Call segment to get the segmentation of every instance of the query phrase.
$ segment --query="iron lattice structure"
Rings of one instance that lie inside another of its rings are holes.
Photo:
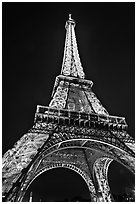
[[[51,102],[48,107],[38,105],[37,108],[33,127],[15,144],[13,148],[5,153],[3,157],[3,193],[4,201],[22,201],[26,191],[35,178],[49,169],[62,167],[71,169],[80,174],[87,184],[91,197],[91,201],[98,201],[109,202],[113,201],[111,194],[107,176],[108,168],[111,162],[114,160],[122,164],[134,173],[134,160],[135,156],[134,151],[134,140],[127,132],[127,125],[124,117],[119,117],[111,116],[102,105],[93,92],[92,89],[93,82],[85,79],[85,75],[79,57],[75,33],[75,22],[70,15],[65,27],[66,29],[66,36],[63,63],[62,66],[61,75],[57,76],[53,90]]]

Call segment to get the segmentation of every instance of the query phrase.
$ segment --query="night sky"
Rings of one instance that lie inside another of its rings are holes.
[[[86,75],[86,79],[94,81],[93,90],[106,109],[111,115],[124,116],[129,126],[128,132],[134,137],[135,105],[135,67],[135,59],[134,55],[135,51],[135,20],[134,3],[57,3],[3,3],[2,16],[2,34],[3,46],[2,67],[3,65],[2,74],[3,94],[2,98],[3,102],[3,154],[9,149],[13,147],[14,143],[25,133],[32,127],[37,104],[47,106],[50,102],[52,90],[56,76],[60,74],[63,57],[65,38],[65,23],[68,18],[68,14],[71,13],[76,22],[76,34],[81,61]],[[109,174],[113,192],[116,193],[124,192],[134,181],[133,175],[128,172],[124,167],[113,162],[110,167]],[[118,183],[118,178],[123,178],[123,180]]]

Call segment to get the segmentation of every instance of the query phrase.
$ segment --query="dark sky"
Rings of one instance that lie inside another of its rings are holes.
[[[37,105],[49,105],[51,94],[54,83],[55,77],[60,74],[63,56],[65,36],[65,23],[68,18],[68,14],[71,13],[76,22],[76,35],[78,43],[79,53],[86,77],[94,82],[93,90],[96,94],[104,106],[111,115],[124,116],[129,126],[128,132],[134,137],[134,131],[135,101],[134,97],[135,87],[135,68],[134,70],[135,60],[134,56],[135,48],[135,32],[134,28],[135,22],[134,3],[59,3],[56,2],[52,3],[2,3],[2,16],[3,62],[2,60],[3,70],[3,135],[3,154],[25,133],[32,127],[36,108]]]

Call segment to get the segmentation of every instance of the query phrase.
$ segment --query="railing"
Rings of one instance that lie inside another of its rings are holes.
[[[48,115],[49,116],[54,116],[68,118],[73,119],[86,120],[96,122],[110,123],[111,124],[122,125],[127,126],[126,122],[124,117],[120,117],[114,116],[103,115],[92,113],[87,113],[81,112],[71,111],[67,109],[58,109],[45,106],[42,106],[38,105],[37,107],[36,116],[40,114]]]

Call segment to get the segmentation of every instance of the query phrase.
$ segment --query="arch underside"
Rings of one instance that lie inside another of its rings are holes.
[[[108,155],[105,151],[101,151],[102,147],[101,145],[100,148],[100,152],[98,147],[95,148],[95,144],[93,141],[93,148],[91,145],[91,140],[90,143],[90,147],[88,146],[84,146],[87,142],[88,141],[78,140],[71,140],[69,141],[64,142],[61,144],[63,145],[59,144],[53,146],[47,151],[49,152],[44,151],[34,164],[30,170],[27,175],[27,177],[21,189],[21,192],[18,198],[20,202],[23,198],[23,194],[24,195],[31,182],[40,174],[48,169],[62,167],[69,168],[75,171],[81,175],[86,182],[88,186],[91,197],[91,201],[96,201],[111,202],[113,199],[111,195],[110,188],[108,182],[107,174],[109,165],[113,160],[115,158],[114,156],[108,157]],[[103,148],[106,150],[106,147]],[[83,153],[84,150],[84,155]]]
[[[23,197],[24,196],[26,191],[35,178],[41,174],[42,173],[50,169],[54,168],[58,168],[62,167],[71,169],[80,174],[87,184],[90,193],[91,201],[96,202],[98,201],[98,193],[101,187],[99,179],[102,182],[106,183],[105,187],[107,186],[106,190],[104,190],[101,196],[102,196],[102,201],[111,201],[111,195],[109,190],[109,186],[107,180],[107,173],[108,167],[112,159],[110,159],[106,157],[100,158],[101,154],[98,154],[98,159],[97,156],[97,152],[89,150],[85,150],[81,148],[64,148],[66,149],[59,150],[52,153],[47,156],[42,156],[35,164],[28,173],[27,176],[25,183],[23,184],[18,197],[18,201],[22,201]],[[96,173],[96,176],[97,182],[96,184],[93,175],[93,171],[96,171],[96,168],[94,167],[95,163],[97,166],[101,161],[105,161],[103,166],[102,165],[100,169],[101,175],[101,177],[98,177],[99,174]]]
[[[95,140],[89,139],[91,140],[79,139],[73,139],[65,141],[56,144],[52,146],[52,147],[47,150],[45,150],[44,155],[46,155],[50,154],[55,151],[68,148],[81,148],[85,149],[94,150],[100,152],[105,156],[115,160],[123,165],[127,168],[134,173],[134,164],[135,160],[134,157],[133,157],[126,152],[105,143],[99,142]]]
[[[35,145],[36,146],[32,146],[33,143],[31,141],[31,148],[29,152],[29,158],[31,155],[31,161],[33,157],[32,156],[36,155],[37,151],[37,141],[38,141],[39,147],[43,145],[43,140],[41,144],[40,141],[41,140],[35,140],[35,137],[40,138],[46,135],[46,140],[45,145],[38,157],[29,170],[27,175],[29,175],[29,179],[27,178],[22,185],[24,186],[22,190],[26,188],[29,183],[34,175],[34,174],[30,176],[31,172],[34,167],[35,173],[37,170],[44,158],[48,158],[56,152],[67,151],[70,149],[80,149],[83,151],[87,152],[87,158],[90,162],[91,160],[89,169],[93,175],[93,171],[95,171],[97,181],[98,181],[96,192],[102,188],[100,180],[105,183],[108,187],[107,188],[107,194],[105,190],[105,192],[102,196],[104,200],[108,198],[108,196],[111,201],[111,197],[109,191],[109,187],[107,183],[106,170],[109,167],[104,167],[108,161],[108,166],[110,161],[114,160],[120,163],[130,170],[130,171],[134,173],[134,157],[132,151],[121,142],[115,138],[110,136],[110,134],[106,131],[91,129],[91,132],[85,128],[73,129],[76,127],[66,127],[66,126],[61,129],[60,127],[53,132],[49,135],[50,132],[54,130],[57,126],[54,124],[44,124],[44,132],[38,128],[38,123],[36,128],[32,130],[24,136],[25,141],[28,141],[28,149],[29,147],[29,140],[33,137]],[[5,179],[6,187],[11,188],[13,182],[17,181],[17,176],[15,179],[13,174]],[[100,178],[100,174],[103,174],[104,179]],[[18,199],[22,199],[22,195],[19,195]],[[93,178],[87,173],[92,181]],[[20,146],[23,149],[24,144]],[[102,164],[102,166],[99,170],[99,168]],[[16,176],[20,175],[20,170],[18,175]],[[94,156],[92,155],[94,151]],[[20,162],[20,166],[22,165]],[[26,162],[26,166],[28,165]],[[32,150],[32,155],[31,153]],[[10,179],[7,178],[12,178]]]
[[[68,126],[63,125],[59,126],[55,124],[51,123],[47,124],[48,123],[36,123],[33,128],[18,141],[12,149],[5,153],[3,160],[3,166],[4,177],[9,177],[13,174],[18,174],[24,168],[25,168],[32,159],[37,153],[39,148],[45,143],[43,151],[47,153],[52,152],[52,150],[62,148],[74,146],[78,147],[87,148],[92,148],[98,150],[102,152],[106,152],[110,157],[114,159],[119,160],[118,162],[122,162],[122,164],[127,166],[132,171],[134,171],[134,152],[126,145],[124,143],[121,139],[117,138],[115,132],[115,135],[108,131],[92,128],[88,128]],[[118,136],[124,133],[117,132]],[[22,157],[20,162],[19,157]]]
[[[57,125],[50,123],[52,124],[47,124],[46,127],[50,128],[55,129],[54,133],[51,135],[46,146],[45,145],[45,150],[46,154],[50,153],[50,151],[59,149],[75,147],[79,147],[89,149],[93,149],[103,153],[104,154],[108,157],[113,159],[119,162],[123,165],[127,167],[128,169],[134,173],[135,163],[134,159],[135,155],[133,151],[126,145],[125,145],[123,141],[117,137],[116,136],[116,132],[115,135],[109,131],[102,130],[93,128],[88,128],[68,126],[63,125],[59,126],[55,126]],[[41,131],[42,125],[43,124],[36,124],[36,129],[34,129],[34,132]],[[124,133],[117,132],[118,136]],[[45,123],[43,127],[45,128],[45,127]]]

